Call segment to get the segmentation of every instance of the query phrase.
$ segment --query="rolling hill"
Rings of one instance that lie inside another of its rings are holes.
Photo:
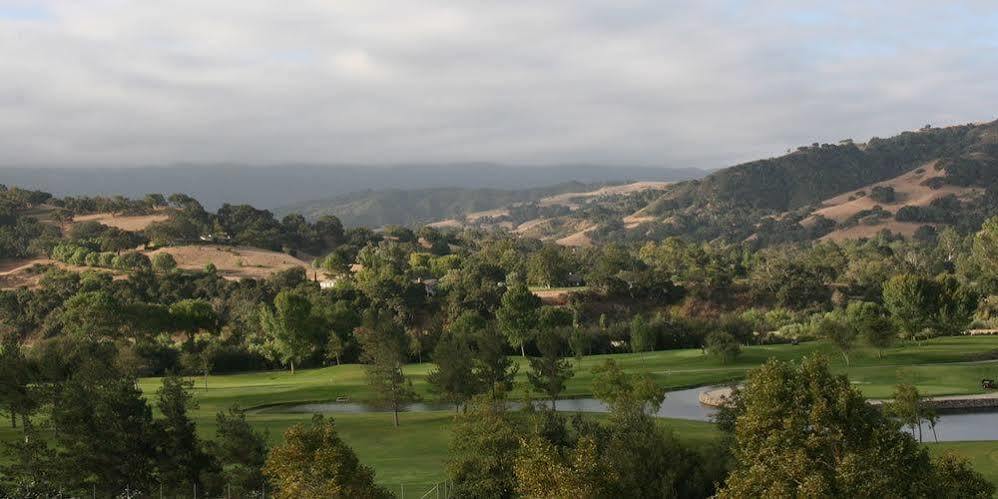
[[[733,242],[751,239],[763,244],[821,238],[869,237],[884,229],[910,236],[921,225],[953,225],[971,231],[988,216],[998,211],[998,121],[904,132],[886,139],[874,138],[861,144],[846,139],[836,144],[811,144],[779,157],[755,161],[720,170],[702,179],[677,183],[646,206],[618,223],[605,225],[593,235],[607,239],[661,238],[675,235],[697,240],[723,239]],[[875,191],[892,194],[882,202],[872,198]],[[847,230],[860,224],[866,228]]]
[[[224,204],[251,204],[259,208],[270,209],[320,199],[329,199],[355,192],[444,188],[521,190],[570,182],[592,184],[636,180],[657,180],[676,181],[701,177],[708,172],[698,169],[616,165],[528,165],[518,166],[483,163],[455,163],[449,164],[360,165],[344,164],[314,165],[290,164],[264,165],[209,164],[199,165],[184,164],[127,168],[76,166],[78,165],[22,168],[12,164],[0,165],[3,177],[0,183],[45,191],[58,196],[121,195],[137,199],[151,192],[166,194],[185,193],[199,200],[207,209],[214,210]]]
[[[910,237],[921,227],[953,226],[963,231],[975,230],[986,217],[998,213],[998,121],[937,128],[928,127],[887,138],[872,138],[863,144],[847,139],[835,144],[811,144],[777,157],[754,161],[719,170],[703,178],[645,188],[633,188],[622,192],[593,191],[584,195],[564,194],[535,202],[503,207],[437,222],[439,226],[472,226],[510,230],[521,235],[551,240],[568,245],[586,245],[600,242],[658,240],[672,235],[698,241],[723,240],[730,242],[751,241],[761,245],[792,241],[872,237],[884,230]]]
[[[552,196],[591,190],[598,187],[577,182],[570,182],[557,185],[517,190],[460,188],[456,187],[407,190],[396,189],[358,192],[332,198],[295,204],[276,209],[275,213],[279,216],[290,213],[300,213],[310,220],[314,220],[324,215],[335,215],[347,226],[381,227],[387,225],[401,225],[412,226],[431,222],[444,218],[455,218],[470,213],[485,211],[514,204],[535,201]]]

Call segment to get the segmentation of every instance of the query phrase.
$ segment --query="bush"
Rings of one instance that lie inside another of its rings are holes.
[[[151,268],[151,263],[149,258],[145,255],[136,251],[131,251],[122,254],[114,258],[113,263],[113,267],[117,269],[127,271]]]
[[[869,198],[876,202],[888,204],[896,202],[896,194],[894,188],[889,186],[885,187],[881,186],[876,186],[872,188]]]
[[[100,267],[100,261],[101,253],[89,253],[85,259],[85,265],[93,267]]]
[[[721,362],[726,364],[735,360],[741,354],[741,346],[735,337],[728,333],[718,331],[707,336],[706,341],[707,352],[711,355],[720,358]]]
[[[151,261],[152,267],[155,270],[159,272],[168,272],[173,270],[177,267],[177,263],[174,257],[170,254],[165,252],[154,255]]]
[[[86,265],[86,259],[89,254],[91,254],[91,250],[83,247],[78,247],[74,252],[67,263],[80,266]]]
[[[113,267],[114,260],[117,256],[113,253],[109,252],[100,253],[100,267],[111,268]]]

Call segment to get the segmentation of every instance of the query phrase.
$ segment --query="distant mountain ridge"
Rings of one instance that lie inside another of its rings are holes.
[[[676,181],[703,177],[707,172],[700,169],[610,165],[513,166],[483,163],[460,164],[420,164],[385,166],[339,165],[284,165],[262,166],[218,165],[184,165],[131,168],[21,168],[0,166],[0,183],[49,192],[58,196],[119,195],[138,197],[151,192],[168,194],[180,191],[195,197],[208,209],[215,209],[224,203],[244,203],[269,209],[320,199],[328,199],[352,193],[370,190],[452,188],[516,190],[555,185],[573,181],[589,184],[635,180]]]
[[[579,182],[568,182],[556,185],[526,189],[510,190],[486,188],[476,189],[449,187],[409,190],[394,189],[388,190],[372,190],[352,193],[329,199],[309,201],[278,208],[273,211],[279,216],[291,213],[300,213],[310,220],[314,220],[324,215],[335,215],[347,226],[381,227],[387,225],[402,225],[411,226],[433,222],[445,218],[459,217],[472,212],[484,211],[519,203],[530,202],[558,194],[592,190],[604,184],[586,184]]]

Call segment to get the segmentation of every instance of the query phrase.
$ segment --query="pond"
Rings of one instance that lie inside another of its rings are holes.
[[[656,416],[661,417],[708,421],[716,410],[698,403],[698,393],[711,387],[690,389],[668,392],[667,396]],[[274,406],[261,409],[254,412],[267,413],[361,413],[390,412],[390,409],[377,408],[362,403],[352,402],[326,402],[291,405]],[[560,412],[587,412],[604,413],[609,412],[608,407],[598,400],[590,398],[558,399],[556,406]],[[405,412],[454,411],[453,405],[436,403],[415,403],[408,406]],[[510,402],[510,408],[517,409],[522,408],[522,403]],[[549,402],[537,400],[535,404],[549,406]]]
[[[942,413],[936,427],[936,434],[940,442],[959,441],[998,441],[998,412],[965,412],[963,413]],[[711,422],[716,409],[699,403],[699,393],[715,387],[701,387],[668,392],[667,396],[656,416],[661,417]],[[389,411],[354,402],[328,402],[268,407],[257,412],[308,413],[358,413],[387,412]],[[557,400],[557,410],[564,412],[584,412],[603,413],[608,412],[608,407],[598,400],[590,398]],[[453,405],[433,403],[416,403],[409,406],[405,411],[412,412],[443,411],[453,411]],[[925,424],[922,429],[923,441],[928,442],[934,441],[932,430]],[[515,409],[523,406],[515,402],[510,405]]]

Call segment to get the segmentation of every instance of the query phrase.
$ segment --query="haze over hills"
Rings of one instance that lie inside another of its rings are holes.
[[[166,193],[182,192],[197,198],[207,209],[215,209],[224,203],[244,203],[268,209],[309,201],[333,198],[354,192],[371,190],[449,188],[488,189],[526,189],[572,182],[588,184],[644,180],[675,181],[702,177],[707,171],[693,168],[671,168],[636,166],[594,165],[516,166],[479,163],[462,164],[421,164],[386,166],[340,165],[330,166],[302,165],[258,166],[234,165],[182,165],[136,168],[63,167],[43,168],[0,167],[0,183],[45,191],[58,196],[119,195],[138,198],[149,192]]]
[[[387,225],[402,225],[411,226],[433,222],[442,218],[460,217],[468,213],[489,210],[517,203],[530,202],[558,194],[592,190],[596,185],[577,182],[568,182],[555,185],[523,189],[508,189],[443,187],[409,190],[394,189],[361,191],[333,198],[293,204],[275,209],[275,214],[281,216],[291,213],[301,213],[309,220],[314,220],[324,215],[335,215],[347,226],[381,227]]]

